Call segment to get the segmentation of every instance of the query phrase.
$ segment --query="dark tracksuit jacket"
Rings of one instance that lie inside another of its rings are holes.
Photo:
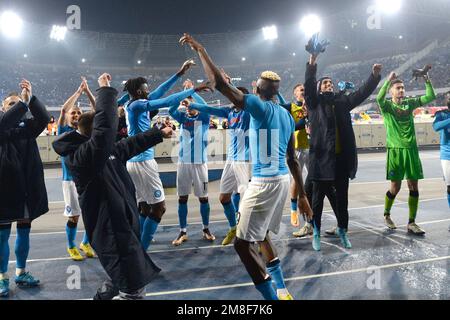
[[[33,220],[48,212],[48,204],[47,191],[45,186],[43,166],[36,140],[46,127],[50,120],[50,116],[45,107],[36,97],[32,97],[28,106],[21,102],[18,103],[5,113],[0,113],[0,223],[9,223],[27,218]],[[23,119],[29,109],[33,117],[29,119]],[[25,216],[25,206],[28,210],[28,216]]]
[[[114,284],[123,292],[131,292],[145,287],[160,270],[152,261],[141,245],[139,218],[134,185],[126,169],[126,162],[133,157],[163,141],[162,133],[158,130],[153,130],[115,142],[118,124],[117,109],[117,91],[112,88],[99,88],[98,93],[93,131],[90,139],[81,135],[76,131],[65,134],[55,141],[53,145],[56,152],[60,155],[65,157],[66,164],[73,176],[77,188],[83,218],[87,233],[102,265]]]

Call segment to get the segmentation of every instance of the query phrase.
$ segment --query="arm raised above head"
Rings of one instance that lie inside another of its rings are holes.
[[[188,34],[184,34],[184,36],[180,39],[180,43],[183,45],[187,44],[195,51],[197,52],[204,68],[206,74],[210,82],[214,83],[214,87],[230,100],[237,108],[244,109],[244,94],[236,88],[229,84],[224,77],[221,70],[216,66],[208,54],[205,48],[192,37]]]

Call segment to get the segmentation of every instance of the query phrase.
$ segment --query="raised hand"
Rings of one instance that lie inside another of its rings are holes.
[[[213,83],[209,81],[205,81],[207,82],[204,82],[197,87],[195,88],[195,92],[214,92],[215,89]]]
[[[196,65],[195,61],[192,59],[188,59],[190,60],[185,61],[180,70],[178,74],[181,76],[185,74],[191,67]]]
[[[100,87],[110,87],[110,83],[112,79],[111,75],[107,73],[103,73],[98,79],[98,82]]]
[[[305,48],[307,52],[311,54],[313,57],[317,57],[320,53],[324,53],[325,52],[327,47],[330,45],[330,41],[326,40],[323,40],[319,42],[319,33],[315,33],[311,38]]]
[[[28,80],[24,79],[23,79],[20,84],[20,87],[22,90],[21,94],[22,100],[24,103],[29,104],[30,101],[32,96],[32,86],[30,82]]]
[[[395,72],[391,72],[389,76],[388,80],[392,82],[393,81],[398,78],[397,77],[397,76]]]
[[[183,83],[183,86],[184,90],[188,90],[194,88],[194,82],[193,84],[192,80],[188,79]]]
[[[86,77],[83,76],[81,77],[82,81],[83,91],[85,92],[89,91],[89,88],[88,83]]]
[[[374,76],[376,77],[380,76],[382,69],[382,65],[380,64],[374,64],[372,69],[373,73]]]
[[[178,42],[182,45],[186,45],[186,44],[190,46],[192,50],[196,51],[197,52],[204,47],[198,42],[190,35],[186,33],[181,38]]]
[[[164,138],[171,138],[173,133],[173,129],[170,127],[165,127],[165,128],[160,130]]]
[[[257,81],[253,81],[252,84],[252,90],[253,94],[256,94],[257,92]]]

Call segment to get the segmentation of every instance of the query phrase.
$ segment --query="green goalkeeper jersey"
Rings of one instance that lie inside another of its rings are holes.
[[[414,123],[413,111],[418,108],[423,106],[431,102],[436,99],[433,87],[430,81],[426,81],[426,92],[425,96],[414,98],[404,99],[400,105],[397,104],[390,100],[386,100],[386,95],[390,86],[390,82],[389,80],[384,83],[377,97],[377,103],[379,106],[384,119],[384,123],[387,131],[387,148],[416,148],[417,144]]]

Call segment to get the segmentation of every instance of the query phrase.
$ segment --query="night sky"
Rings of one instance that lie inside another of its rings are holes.
[[[290,25],[298,22],[305,13],[314,12],[323,16],[352,7],[362,1],[338,0],[327,1],[317,0],[313,1],[293,0],[227,0],[166,0],[162,1],[148,0],[46,0],[5,0],[0,2],[0,10],[11,9],[20,13],[23,18],[30,22],[49,25],[56,24],[64,24],[66,19],[66,8],[70,5],[75,4],[81,6],[82,16],[82,30],[129,33],[168,34],[179,34],[185,31],[193,33],[219,33],[224,32],[254,30],[270,24],[285,25]],[[369,0],[363,0],[370,4]]]

